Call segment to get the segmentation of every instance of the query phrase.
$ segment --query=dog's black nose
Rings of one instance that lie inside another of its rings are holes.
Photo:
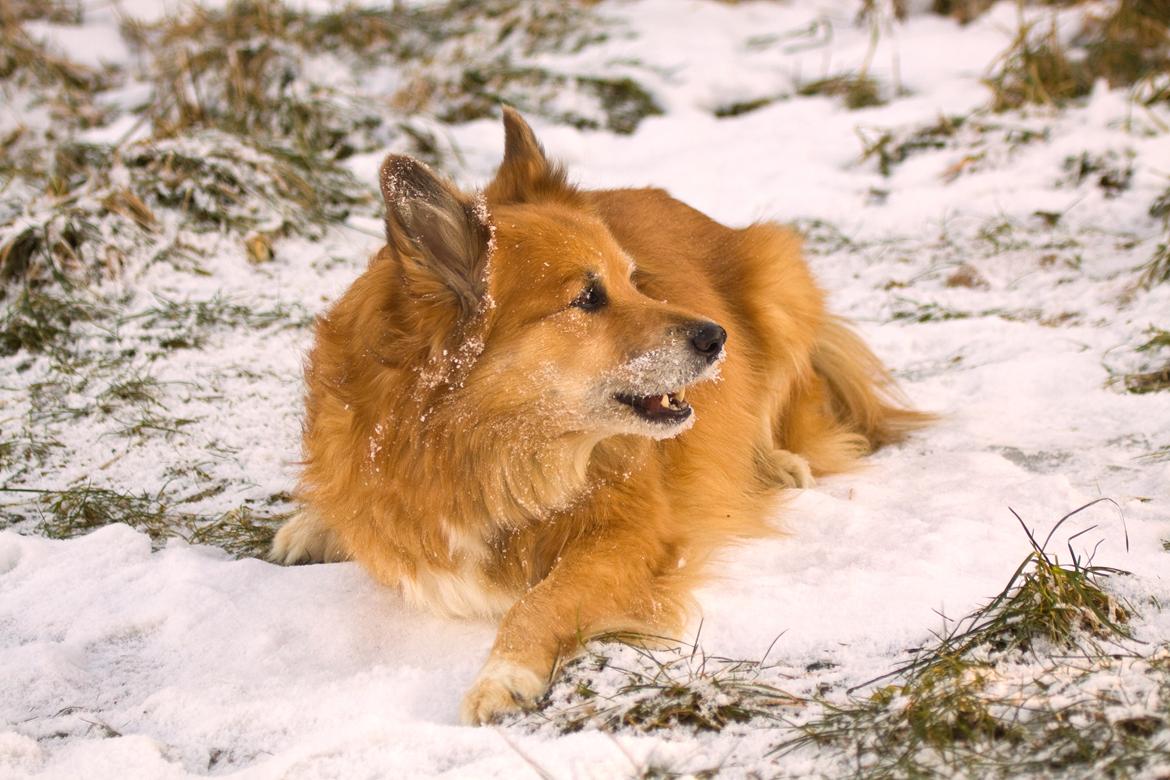
[[[727,335],[726,330],[714,322],[706,322],[698,325],[692,333],[691,342],[695,349],[701,354],[706,356],[709,360],[713,360],[719,356],[726,341]]]

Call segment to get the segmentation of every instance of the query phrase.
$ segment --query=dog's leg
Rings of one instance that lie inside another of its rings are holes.
[[[588,539],[581,539],[565,550],[548,576],[525,594],[505,616],[487,662],[462,702],[461,717],[468,724],[486,724],[504,715],[532,706],[547,688],[557,660],[579,648],[581,640],[609,631],[663,632],[677,630],[685,609],[685,597],[671,583],[665,551],[640,534],[615,532],[610,528]],[[677,572],[678,560],[668,563]]]
[[[327,527],[315,511],[306,507],[291,517],[277,532],[268,556],[269,560],[284,565],[344,561],[350,557],[343,547],[337,535]]]

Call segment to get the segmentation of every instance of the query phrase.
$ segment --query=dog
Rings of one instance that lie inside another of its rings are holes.
[[[811,486],[814,476],[847,470],[871,449],[901,439],[931,418],[908,407],[884,366],[843,321],[828,314],[792,231],[771,223],[731,230],[658,189],[585,190],[571,185],[518,112],[504,108],[504,161],[481,193],[467,194],[410,156],[390,155],[380,168],[387,242],[339,301],[318,320],[308,364],[303,467],[297,495],[304,508],[278,531],[270,557],[283,563],[352,559],[422,609],[452,616],[502,619],[489,657],[462,703],[462,720],[478,725],[535,705],[560,663],[588,637],[614,631],[667,636],[682,629],[693,608],[690,593],[709,568],[714,551],[733,540],[765,534],[780,490]]]

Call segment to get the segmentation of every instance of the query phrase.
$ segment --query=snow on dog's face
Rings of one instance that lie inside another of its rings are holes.
[[[411,158],[391,156],[383,166],[382,184],[387,206],[388,245],[399,267],[405,293],[396,304],[401,344],[414,343],[418,370],[474,416],[469,425],[488,423],[544,436],[579,434],[594,438],[630,433],[665,439],[692,425],[694,411],[686,399],[687,386],[712,376],[724,354],[725,330],[714,322],[643,294],[635,285],[635,267],[601,220],[580,203],[553,200],[506,202],[491,206],[463,193]]]
[[[488,288],[495,304],[482,356],[467,385],[509,394],[516,410],[540,419],[546,430],[606,435],[630,433],[665,439],[682,431],[692,423],[694,411],[684,396],[687,386],[712,376],[724,353],[725,330],[713,322],[642,294],[635,285],[635,268],[598,218],[559,204],[501,206],[495,214],[496,242]]]

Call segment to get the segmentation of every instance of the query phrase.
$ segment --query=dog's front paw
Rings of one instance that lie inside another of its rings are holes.
[[[349,556],[344,550],[336,534],[328,528],[315,512],[306,508],[292,516],[276,533],[268,557],[270,561],[284,565],[307,563],[334,562],[347,560]]]
[[[547,680],[530,668],[508,660],[492,659],[486,664],[462,702],[461,717],[464,723],[471,725],[481,725],[495,721],[508,714],[531,708],[547,687]]]

